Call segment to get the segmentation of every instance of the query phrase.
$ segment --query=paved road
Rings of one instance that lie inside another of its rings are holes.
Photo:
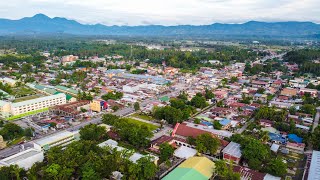
[[[320,113],[320,107],[317,107],[317,111],[313,124],[313,126],[312,133],[316,127],[317,127],[319,123]]]
[[[17,145],[10,147],[0,151],[0,159],[2,159],[10,156],[20,152],[22,151],[22,146],[20,145]],[[25,150],[26,149],[32,148],[34,147],[33,143],[29,142],[23,144]]]
[[[254,121],[254,118],[251,119],[241,128],[235,133],[240,134],[244,132],[248,126],[248,125]]]

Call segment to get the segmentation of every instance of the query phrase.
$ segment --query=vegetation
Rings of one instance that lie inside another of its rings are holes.
[[[167,161],[171,156],[172,158],[173,152],[174,154],[174,149],[170,144],[166,142],[166,143],[161,144],[160,147],[160,153],[159,157],[161,162]]]
[[[90,124],[80,129],[80,136],[82,140],[86,140],[100,142],[100,141],[105,140],[106,134],[106,129],[104,127],[96,125],[97,124]]]
[[[153,134],[152,134],[150,126],[155,126],[153,125],[127,118],[120,118],[116,116],[109,114],[105,114],[102,119],[103,123],[108,124],[113,126],[113,130],[120,136],[121,140],[127,142],[132,145],[138,148],[146,147],[149,143],[149,138],[151,138]]]
[[[216,154],[217,150],[220,145],[220,143],[219,139],[212,137],[212,135],[208,133],[198,135],[195,141],[196,148],[199,153],[203,153],[207,154],[208,153],[212,155]]]
[[[108,147],[101,148],[93,141],[80,140],[72,143],[64,149],[60,147],[52,147],[47,153],[46,160],[42,163],[37,163],[32,166],[30,170],[26,173],[21,169],[16,166],[4,167],[0,168],[0,178],[5,180],[8,179],[20,179],[21,177],[26,175],[30,179],[52,179],[56,180],[65,179],[101,179],[105,178],[110,179],[112,172],[117,171],[121,172],[124,176],[123,179],[144,179],[142,180],[152,179],[155,175],[157,168],[149,156],[143,157],[135,163],[131,162],[128,158],[131,153],[124,151],[117,151],[116,149],[112,149]]]
[[[106,101],[110,99],[114,100],[118,100],[122,98],[123,97],[123,93],[121,92],[109,92],[106,94],[101,96],[102,99]]]
[[[233,168],[232,164],[228,165],[227,165],[225,161],[221,160],[217,160],[219,161],[215,161],[215,173],[218,177],[218,179],[225,180],[240,180],[240,174],[235,172],[233,172]]]
[[[261,141],[249,136],[245,136],[238,134],[236,134],[231,137],[231,141],[239,143],[241,146],[242,153],[243,157],[246,161],[251,169],[263,171],[266,171],[271,174],[277,176],[281,176],[285,175],[287,166],[286,165],[282,160],[276,157],[272,157],[270,150],[270,147],[267,145],[262,143]]]
[[[139,102],[135,102],[134,105],[134,107],[135,111],[139,111],[140,110],[140,106]]]
[[[3,125],[2,129],[0,129],[0,135],[3,136],[4,140],[11,140],[22,137],[23,136],[32,137],[33,135],[34,134],[29,132],[32,132],[32,129],[26,128],[28,129],[23,129],[19,126],[13,123],[8,123]]]

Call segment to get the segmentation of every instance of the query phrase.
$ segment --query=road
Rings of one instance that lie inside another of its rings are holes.
[[[16,145],[11,147],[0,151],[0,159],[2,159],[10,156],[20,152],[23,150],[22,145]],[[32,142],[28,142],[23,144],[25,150],[26,149],[33,148],[34,146]]]
[[[253,122],[254,120],[254,118],[250,119],[247,123],[246,121],[246,124],[235,133],[240,134],[241,134],[245,131],[249,124]]]
[[[317,127],[319,123],[320,113],[320,107],[317,107],[317,111],[313,124],[312,133],[316,127]]]

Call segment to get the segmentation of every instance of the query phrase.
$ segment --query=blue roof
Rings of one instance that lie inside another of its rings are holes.
[[[258,93],[257,93],[253,96],[257,97],[261,97],[263,95]]]
[[[282,135],[273,133],[269,133],[270,140],[275,141],[277,141],[283,143],[283,144],[286,143],[286,138],[282,137]]]
[[[222,120],[220,120],[219,123],[224,126],[228,125],[231,121],[232,120],[224,119]]]
[[[303,139],[303,138],[300,137],[295,134],[288,134],[288,139],[297,143],[302,143]]]
[[[209,122],[205,121],[201,121],[201,124],[203,124],[207,126],[213,126],[213,124]]]

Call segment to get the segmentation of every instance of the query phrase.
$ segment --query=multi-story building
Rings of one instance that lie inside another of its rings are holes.
[[[24,101],[15,103],[8,102],[4,101],[0,101],[0,115],[5,118],[9,117],[10,116],[14,116],[26,113],[43,109],[58,105],[65,104],[66,104],[66,95],[62,93],[54,95],[48,96],[47,96],[29,100]]]

